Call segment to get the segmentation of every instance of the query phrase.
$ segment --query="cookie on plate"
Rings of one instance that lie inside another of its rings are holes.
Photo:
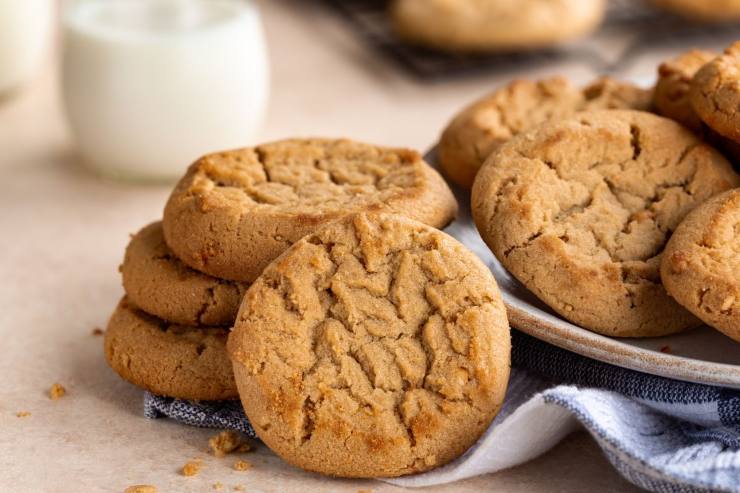
[[[646,110],[651,107],[652,91],[640,88],[630,83],[615,80],[607,77],[601,78],[580,89],[572,85],[567,79],[559,76],[537,81],[516,80],[486,96],[465,109],[452,120],[441,136],[438,148],[440,163],[445,173],[452,181],[465,188],[470,188],[478,170],[485,160],[495,149],[514,136],[547,120],[564,118],[578,111],[598,109],[633,109]]]
[[[395,0],[391,6],[391,17],[396,32],[403,38],[416,43],[446,51],[464,51],[483,52],[538,48],[581,37],[596,29],[604,17],[606,2],[602,0]]]
[[[443,227],[455,217],[457,204],[449,188],[439,174],[423,161],[417,152],[405,149],[385,148],[346,140],[297,139],[280,141],[255,147],[207,155],[195,162],[175,188],[165,208],[163,224],[167,244],[183,262],[198,270],[220,278],[252,282],[266,265],[296,241],[325,223],[356,212],[379,210],[403,214],[435,227]]]
[[[654,92],[654,105],[658,113],[674,120],[696,132],[702,132],[703,123],[692,107],[689,98],[691,81],[698,70],[717,56],[714,52],[694,49],[684,53],[677,57],[661,64],[658,69],[658,78]]]
[[[574,115],[562,121],[550,121],[509,141],[488,159],[479,173],[472,191],[472,214],[480,234],[503,265],[530,290],[564,318],[587,329],[609,336],[641,337],[671,334],[700,324],[697,319],[667,295],[659,276],[661,254],[668,238],[688,212],[708,198],[740,184],[740,179],[723,156],[675,121],[649,113],[627,110],[602,110]]]
[[[140,310],[124,298],[115,309],[105,333],[104,348],[107,361],[113,370],[130,383],[156,394],[175,398],[195,400],[218,400],[238,398],[231,365],[226,350],[227,328],[179,326],[163,321]]]
[[[508,381],[510,360],[510,334],[504,305],[491,271],[471,252],[447,234],[399,215],[362,213],[339,220],[302,239],[271,264],[247,291],[228,345],[243,406],[258,435],[273,451],[295,466],[335,476],[358,477],[397,476],[431,469],[453,460],[476,442],[501,407]]]
[[[181,262],[169,248],[164,239],[161,222],[156,222],[147,226],[133,236],[126,250],[124,260],[120,268],[126,293],[131,302],[148,313],[170,322],[186,325],[231,326],[235,318],[247,284],[219,279],[192,269]]]
[[[687,18],[693,21],[718,22],[730,22],[740,19],[740,0],[651,0],[655,5],[665,10]]]
[[[702,120],[712,129],[723,136],[740,143],[740,42],[737,42],[725,50],[724,54],[712,60],[699,69],[692,80],[690,92],[690,101],[693,108]]]
[[[696,316],[735,340],[740,341],[740,188],[726,192],[707,201],[687,215],[673,234],[666,247],[661,266],[661,277],[668,293]]]

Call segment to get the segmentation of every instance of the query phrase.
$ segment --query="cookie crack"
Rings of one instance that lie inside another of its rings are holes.
[[[207,325],[203,322],[203,318],[208,310],[212,305],[215,301],[215,288],[211,286],[206,289],[205,294],[205,299],[198,311],[195,318],[199,324]]]

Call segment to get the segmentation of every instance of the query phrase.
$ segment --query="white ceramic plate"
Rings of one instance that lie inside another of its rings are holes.
[[[691,382],[740,388],[740,345],[716,331],[706,326],[680,334],[663,337],[643,339],[606,337],[584,329],[563,319],[538,299],[504,269],[482,240],[474,226],[470,213],[470,197],[467,191],[453,187],[460,206],[458,218],[444,230],[459,240],[479,256],[491,269],[501,289],[508,311],[509,320],[512,326],[536,338],[587,357],[619,366],[648,373]],[[436,155],[433,149],[426,157],[427,161],[436,167]]]

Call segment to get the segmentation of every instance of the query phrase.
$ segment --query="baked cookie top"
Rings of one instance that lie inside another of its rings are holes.
[[[738,185],[740,180],[723,156],[674,121],[648,113],[628,110],[606,110],[577,114],[566,120],[546,123],[509,141],[483,165],[472,192],[472,214],[482,237],[505,267],[536,295],[567,320],[604,335],[637,337],[663,335],[697,325],[698,321],[668,296],[660,282],[659,269],[661,254],[668,238],[688,212],[711,196]]]
[[[500,51],[547,46],[555,43],[580,37],[597,28],[604,16],[606,5],[604,0],[394,0],[391,6],[391,15],[394,26],[399,35],[409,40],[447,51]]]
[[[162,224],[158,221],[145,227],[132,237],[125,254],[124,260],[120,268],[122,275],[124,288],[130,301],[145,311],[160,318],[175,323],[194,326],[199,325],[216,326],[221,325],[232,326],[247,284],[219,279],[192,269],[179,260],[166,244],[162,229]]]
[[[248,290],[228,344],[244,409],[258,434],[272,450],[299,467],[331,475],[357,477],[395,476],[426,470],[444,464],[460,455],[480,437],[502,405],[509,374],[510,338],[505,309],[497,286],[488,268],[472,253],[447,234],[401,216],[371,213],[355,215],[331,224],[299,241],[270,265]]]
[[[689,98],[690,84],[697,71],[704,65],[714,59],[717,55],[709,51],[693,49],[684,53],[673,59],[662,63],[658,69],[658,79],[654,92],[654,106],[660,114],[675,120],[690,129],[697,132],[702,130],[702,122],[692,107]]]
[[[387,148],[345,140],[292,139],[254,147],[206,155],[194,163],[175,188],[165,208],[163,223],[166,242],[181,260],[192,267],[220,278],[249,281],[257,277],[264,267],[295,241],[324,223],[356,212],[378,210],[400,213],[436,227],[443,227],[455,217],[457,206],[454,197],[441,176],[423,161],[418,153],[407,149]]]
[[[697,71],[691,84],[690,95],[690,101],[693,108],[702,120],[710,127],[718,133],[737,142],[740,142],[740,42],[737,42],[725,50],[724,54],[710,61]]]
[[[646,110],[651,106],[652,92],[629,83],[603,77],[580,89],[561,76],[536,81],[516,80],[486,96],[465,109],[454,118],[442,134],[438,148],[440,163],[446,174],[456,183],[466,188],[470,188],[478,170],[488,156],[502,144],[511,138],[547,120],[564,118],[578,111],[600,109],[624,108]]]
[[[181,326],[163,321],[140,310],[124,297],[112,315],[105,333],[104,347],[106,358],[111,368],[124,379],[135,385],[157,394],[180,399],[209,400],[236,399],[238,395],[229,358],[226,349],[228,330],[223,328]]]
[[[740,187],[714,197],[692,211],[678,227],[666,247],[661,268],[663,282],[669,294],[703,321],[736,340],[740,341]]]

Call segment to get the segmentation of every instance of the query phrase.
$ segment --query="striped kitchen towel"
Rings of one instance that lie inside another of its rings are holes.
[[[597,441],[608,459],[625,478],[636,485],[653,492],[696,492],[717,491],[740,492],[740,391],[678,381],[620,368],[583,357],[555,347],[513,329],[512,375],[504,406],[485,434],[468,452],[452,463],[426,473],[386,480],[397,485],[415,487],[446,483],[515,466],[530,460],[547,451],[580,425],[586,428]],[[145,394],[145,415],[150,418],[167,417],[195,426],[235,429],[253,437],[254,433],[238,403],[195,403]]]

